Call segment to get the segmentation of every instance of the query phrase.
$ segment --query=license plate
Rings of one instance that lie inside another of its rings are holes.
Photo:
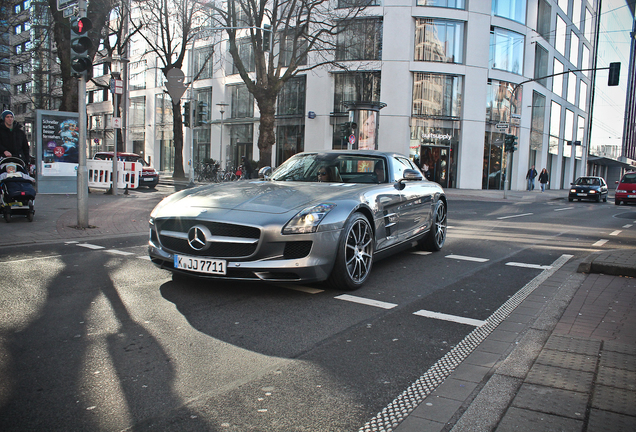
[[[147,181],[152,181],[155,179],[151,178],[145,178],[142,180]]]
[[[186,270],[194,272],[207,274],[226,275],[226,260],[216,260],[204,258],[200,258],[191,256],[174,255],[174,268]]]
[[[627,195],[627,198],[636,198],[636,195]]]
[[[586,196],[589,194],[585,193],[577,193],[577,196]]]

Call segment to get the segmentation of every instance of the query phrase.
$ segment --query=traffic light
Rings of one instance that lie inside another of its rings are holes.
[[[190,103],[189,101],[184,103],[183,123],[185,127],[190,127]]]
[[[614,63],[610,63],[609,67],[608,86],[617,86],[619,85],[620,75],[620,71],[621,63],[619,62],[612,62]]]
[[[262,33],[263,37],[263,51],[265,52],[270,51],[271,47],[272,33],[271,27],[272,28],[270,24],[263,24],[263,29]]]
[[[207,111],[208,104],[204,102],[200,101],[198,104],[196,111],[196,126],[200,126],[204,125],[208,123],[208,109]]]
[[[504,150],[505,152],[509,152],[511,153],[517,150],[517,138],[515,135],[507,134],[506,135],[504,139]]]
[[[75,18],[71,20],[71,37],[70,41],[71,55],[71,66],[74,76],[80,76],[89,72],[92,68],[92,61],[87,51],[93,46],[91,39],[87,35],[88,31],[92,28],[92,24],[89,18],[85,17]]]

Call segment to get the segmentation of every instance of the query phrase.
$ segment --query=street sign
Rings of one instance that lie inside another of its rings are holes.
[[[184,81],[185,76],[182,70],[177,68],[173,68],[168,71],[166,75],[167,79],[166,86],[169,93],[173,101],[179,101],[186,89],[183,81]]]
[[[123,94],[123,80],[114,79],[110,79],[110,92],[114,94]]]
[[[113,128],[117,129],[121,129],[122,127],[122,118],[120,117],[114,117],[112,118]]]
[[[509,128],[509,123],[507,123],[501,122],[496,125],[497,130],[498,129],[505,129]]]
[[[355,144],[356,140],[356,138],[354,134],[352,134],[350,135],[348,140],[351,145]]]
[[[79,0],[57,0],[57,9],[58,11],[62,11],[68,8],[79,4]]]

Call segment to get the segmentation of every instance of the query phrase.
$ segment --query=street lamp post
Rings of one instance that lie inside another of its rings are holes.
[[[111,192],[113,196],[117,195],[118,171],[117,143],[118,141],[117,128],[115,124],[118,114],[119,109],[118,104],[117,82],[121,76],[121,62],[119,57],[112,56],[110,65],[112,80],[111,87],[111,91],[113,95],[113,118],[112,120],[114,141],[113,152],[112,184],[111,188]]]
[[[230,105],[222,101],[219,103],[217,103],[221,115],[220,130],[220,148],[219,167],[222,168],[223,142],[223,130],[224,132],[223,125],[224,119],[225,107]]]

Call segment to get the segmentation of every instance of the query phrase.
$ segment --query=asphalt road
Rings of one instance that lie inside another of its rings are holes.
[[[607,203],[569,203],[565,200],[534,203],[459,200],[449,202],[449,236],[443,251],[426,255],[411,250],[376,263],[370,280],[362,289],[352,292],[334,291],[322,285],[286,286],[230,282],[209,282],[172,277],[168,272],[155,267],[147,260],[145,236],[0,248],[0,277],[4,281],[0,295],[0,430],[36,430],[279,431],[355,431],[402,392],[475,328],[464,320],[483,320],[564,253],[579,259],[598,249],[635,247],[634,230],[622,229],[636,220],[636,209]],[[431,311],[451,315],[450,320],[422,317],[419,311]]]

